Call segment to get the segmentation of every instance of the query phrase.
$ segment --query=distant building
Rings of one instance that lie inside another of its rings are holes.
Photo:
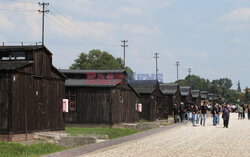
[[[86,124],[107,124],[111,125],[124,122],[136,122],[139,120],[138,111],[138,107],[140,95],[126,80],[127,74],[125,70],[59,70],[68,78],[65,83],[66,89],[66,98],[69,99],[69,113],[64,113],[64,118],[67,123]]]

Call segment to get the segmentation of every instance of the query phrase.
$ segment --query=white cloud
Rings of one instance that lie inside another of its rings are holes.
[[[1,23],[0,28],[2,30],[10,30],[14,28],[14,24],[9,20],[11,19],[8,19],[8,17],[4,15],[0,14],[0,19]]]
[[[250,8],[240,8],[235,10],[234,10],[229,13],[222,16],[222,20],[223,20],[230,23],[239,22],[243,22],[250,21]]]
[[[238,45],[242,45],[244,42],[244,41],[237,37],[233,39],[232,42],[233,43]]]
[[[184,51],[185,55],[192,57],[194,57],[203,58],[203,59],[208,57],[208,56],[207,52],[203,51],[199,52],[192,51],[191,49],[185,48]]]
[[[121,6],[119,9],[120,11],[126,14],[131,15],[142,15],[143,13],[143,11],[141,9],[129,6]]]
[[[157,27],[153,26],[150,28],[147,27],[143,25],[128,24],[124,24],[122,27],[122,29],[129,32],[133,34],[148,35],[158,35],[162,33],[161,29]]]

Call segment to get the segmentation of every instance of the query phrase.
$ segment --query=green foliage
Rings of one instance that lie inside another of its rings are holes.
[[[144,119],[140,119],[139,122],[139,123],[143,123],[148,122],[148,121]]]
[[[140,132],[134,129],[117,128],[102,128],[98,127],[92,128],[74,127],[66,127],[66,132],[73,136],[74,136],[78,134],[91,134],[108,135],[109,137],[109,139],[114,139],[120,137],[127,136],[138,132]]]
[[[231,90],[232,84],[233,86],[231,79],[226,78],[222,78],[217,80],[213,80],[211,83],[208,79],[201,78],[195,75],[189,75],[191,76],[187,76],[184,80],[180,80],[176,82],[181,86],[188,86],[190,85],[192,89],[196,90],[207,91],[211,93],[223,95],[221,96],[224,97],[226,101],[232,103],[237,102],[238,98],[237,92],[235,90]]]
[[[23,145],[19,143],[5,142],[0,142],[0,156],[3,157],[32,157],[39,156],[52,153],[57,152],[64,150],[66,149],[64,148],[54,144],[45,143],[41,144],[27,145]]]
[[[126,69],[128,73],[133,71],[128,67],[124,67],[123,62],[124,61],[120,58],[116,58],[114,57],[110,54],[104,51],[96,50],[91,50],[88,54],[84,53],[85,52],[80,53],[78,57],[70,67],[70,69]]]
[[[245,103],[249,103],[250,101],[250,96],[249,89],[250,88],[246,87],[244,97],[244,101]]]

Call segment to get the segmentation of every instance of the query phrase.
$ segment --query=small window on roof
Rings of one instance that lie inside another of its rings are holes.
[[[26,53],[23,51],[19,51],[21,52],[4,52],[0,53],[0,60],[25,60],[26,58]]]

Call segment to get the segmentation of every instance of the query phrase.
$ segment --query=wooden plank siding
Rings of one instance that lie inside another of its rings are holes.
[[[62,111],[62,100],[65,95],[65,77],[61,74],[53,67],[52,63],[51,54],[47,48],[42,46],[36,46],[32,47],[32,51],[30,50],[26,50],[26,47],[19,46],[21,47],[15,47],[14,51],[23,51],[28,52],[28,54],[32,59],[31,63],[24,66],[9,70],[10,74],[8,81],[11,83],[9,96],[11,101],[8,105],[10,114],[8,115],[9,121],[9,128],[8,132],[12,134],[30,132],[41,131],[64,130],[64,123]],[[20,61],[11,61],[10,59],[9,63],[17,64]],[[0,92],[1,90],[1,84],[5,84],[3,83],[6,82],[0,79]],[[9,72],[5,71],[3,73],[7,74]],[[3,51],[4,47],[0,50]]]

